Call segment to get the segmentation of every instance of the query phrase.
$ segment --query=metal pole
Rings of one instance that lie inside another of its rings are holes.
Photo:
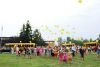
[[[1,41],[0,48],[2,44],[2,39],[3,29],[3,25],[1,28]]]

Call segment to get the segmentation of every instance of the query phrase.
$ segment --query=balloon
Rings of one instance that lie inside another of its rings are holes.
[[[64,34],[64,29],[61,29],[60,32],[62,34]]]
[[[70,34],[70,32],[66,32],[66,34]]]
[[[59,25],[54,25],[54,27],[59,28]]]
[[[57,37],[53,40],[58,41],[58,37]]]
[[[79,3],[82,3],[82,0],[79,0]]]
[[[64,34],[63,30],[62,32],[61,30],[61,34]]]
[[[57,34],[55,32],[51,32],[51,34]]]

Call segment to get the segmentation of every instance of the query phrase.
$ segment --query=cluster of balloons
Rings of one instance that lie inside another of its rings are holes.
[[[39,30],[46,32],[47,32],[52,35],[53,35],[57,36],[54,38],[55,41],[57,41],[59,36],[56,35],[60,34],[61,35],[69,35],[75,33],[73,34],[77,33],[75,31],[73,32],[69,31],[65,31],[67,30],[62,27],[63,26],[58,25],[54,25],[51,27],[50,27],[46,25],[43,25],[39,27]],[[75,28],[72,28],[72,30],[75,30]]]

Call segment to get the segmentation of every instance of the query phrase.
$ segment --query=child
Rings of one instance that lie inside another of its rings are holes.
[[[84,56],[85,50],[81,47],[79,50],[81,57],[82,60],[84,60]]]
[[[63,60],[63,52],[60,50],[58,54],[58,58],[59,58],[58,64],[60,64]]]
[[[71,52],[68,52],[67,57],[67,62],[68,60],[71,64],[72,62],[72,57]]]
[[[19,47],[17,45],[16,50],[16,55],[19,56]]]
[[[27,46],[26,53],[29,59],[30,58],[31,60],[31,49],[32,48],[28,47]]]
[[[67,61],[67,55],[65,51],[63,53],[63,60],[65,64]]]

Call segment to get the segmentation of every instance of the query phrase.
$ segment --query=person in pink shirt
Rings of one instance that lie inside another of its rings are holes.
[[[63,60],[65,64],[67,61],[67,54],[65,50],[63,53]]]
[[[20,47],[16,46],[16,55],[19,56],[19,48]]]
[[[62,63],[63,59],[63,52],[60,50],[58,54],[58,59],[59,57],[58,64]]]
[[[41,46],[39,50],[41,56],[42,56],[43,50],[43,48]]]

